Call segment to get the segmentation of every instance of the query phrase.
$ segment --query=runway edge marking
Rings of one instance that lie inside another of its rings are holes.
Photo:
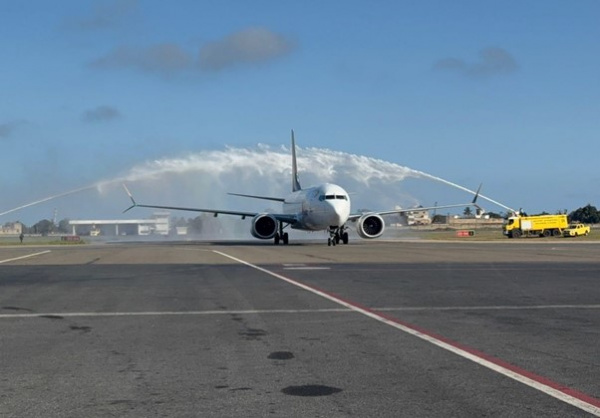
[[[40,252],[26,255],[9,259],[4,260],[0,260],[0,264],[2,264],[10,262],[28,258],[40,255],[46,254],[51,252],[50,250],[47,250]]]
[[[294,280],[220,251],[212,250],[217,254],[257,270],[322,297],[378,321],[400,330],[444,349],[537,390],[594,415],[600,417],[600,400],[586,394],[557,383],[541,376],[474,349],[428,331],[424,329],[396,319],[351,302],[342,299],[334,295]]]

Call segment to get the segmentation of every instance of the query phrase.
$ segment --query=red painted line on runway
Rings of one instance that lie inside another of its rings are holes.
[[[534,373],[473,348],[457,342],[445,337],[409,323],[402,321],[383,313],[372,311],[371,312],[388,320],[426,335],[450,345],[456,348],[467,352],[475,356],[526,377],[539,383],[557,390],[573,397],[600,408],[600,400],[581,392],[566,386],[562,385],[542,376]],[[364,310],[369,308],[360,308]]]
[[[334,294],[310,285],[303,284],[303,286],[310,287],[333,298],[341,301],[362,311],[368,312],[372,314],[435,339],[480,358],[521,375],[539,383],[552,388],[596,407],[600,409],[600,399],[592,397],[584,393],[558,383],[539,375],[473,348],[452,340],[423,328],[400,320],[385,313],[376,311],[352,301],[342,298]]]
[[[558,383],[475,349],[452,340],[415,325],[401,321],[387,314],[373,310],[352,301],[347,300],[327,291],[305,284],[219,251],[213,251],[216,253],[258,270],[291,284],[318,295],[362,314],[415,336],[454,353],[508,377],[545,393],[555,398],[600,417],[600,400],[584,393]]]

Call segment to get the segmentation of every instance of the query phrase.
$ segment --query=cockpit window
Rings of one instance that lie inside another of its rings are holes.
[[[330,200],[348,200],[348,196],[344,195],[320,195],[319,197],[319,201]]]

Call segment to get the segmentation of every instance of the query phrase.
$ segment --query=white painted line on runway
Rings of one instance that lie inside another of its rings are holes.
[[[6,263],[19,260],[28,258],[40,255],[46,254],[51,252],[50,250],[46,250],[41,252],[30,254],[23,256],[12,258],[10,259],[0,260],[0,264]]]
[[[196,311],[159,311],[125,312],[69,312],[5,314],[0,314],[0,319],[21,318],[60,317],[125,317],[129,316],[133,317],[142,316],[200,316],[223,315],[250,315],[289,314],[322,313],[343,313],[356,312],[356,309],[344,308],[328,308],[324,309],[284,309],[262,310],[218,310]],[[409,312],[432,311],[488,310],[501,310],[505,309],[512,310],[545,309],[600,309],[600,305],[539,305],[537,306],[489,306],[467,307],[381,307],[367,308],[373,311],[386,312],[405,311]]]
[[[313,267],[309,266],[300,266],[296,267],[285,267],[282,269],[287,270],[328,270],[332,269],[330,267],[314,266]]]
[[[267,314],[292,314],[315,313],[334,313],[353,312],[349,309],[343,308],[327,308],[325,309],[313,309],[299,310],[295,309],[267,310],[227,310],[191,311],[158,311],[136,312],[76,312],[54,313],[42,313],[0,314],[0,319],[23,318],[52,318],[83,317],[131,317],[154,316],[200,316],[223,315],[244,315]]]
[[[304,263],[284,263],[283,265],[283,269],[286,270],[328,270],[332,269],[330,267],[320,266],[310,266]]]
[[[458,311],[481,310],[531,310],[574,309],[600,309],[600,304],[589,304],[577,305],[567,304],[565,305],[522,305],[524,306],[512,305],[484,306],[457,306],[435,307],[372,307],[371,310],[376,311],[385,311],[389,312],[396,311]]]
[[[499,359],[435,334],[427,330],[374,311],[321,290],[286,277],[222,252],[214,250],[214,252],[235,261],[310,292],[383,323],[426,341],[514,380],[529,386],[535,389],[596,416],[600,416],[600,400],[525,370]]]

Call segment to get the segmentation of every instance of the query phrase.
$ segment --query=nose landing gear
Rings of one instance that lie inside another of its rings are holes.
[[[340,240],[344,244],[348,244],[349,240],[348,232],[347,234],[346,230],[347,228],[343,226],[339,227],[331,226],[328,230],[330,236],[328,239],[328,246],[334,246],[340,243]]]

